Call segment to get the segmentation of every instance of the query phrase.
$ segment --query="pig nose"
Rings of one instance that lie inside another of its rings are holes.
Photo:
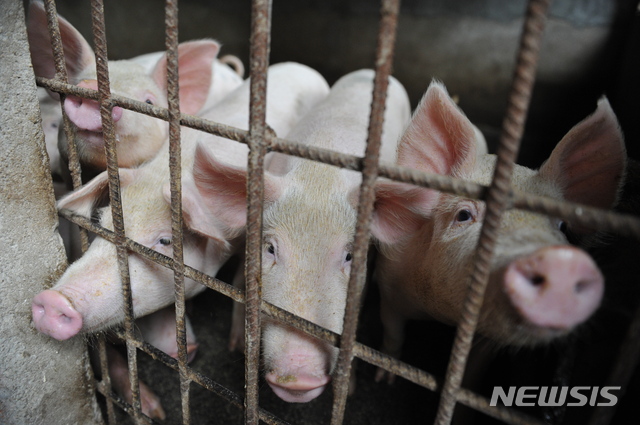
[[[269,372],[265,377],[269,385],[277,396],[283,400],[292,403],[306,403],[318,397],[324,390],[330,380],[330,376],[315,376],[302,374],[292,375],[281,375],[274,372]]]
[[[70,338],[78,333],[82,327],[82,317],[80,313],[76,311],[67,298],[59,292],[52,290],[45,290],[34,297],[32,304],[32,314],[34,323],[37,330],[42,333],[62,341]]]
[[[528,322],[537,326],[561,330],[568,330],[586,320],[599,307],[604,287],[604,279],[591,257],[582,250],[568,246],[553,246],[543,248],[525,257],[517,259],[508,266],[505,275],[505,289],[513,305]]]
[[[81,98],[81,97],[70,95],[66,97],[64,104],[65,111],[71,120],[79,129],[96,132],[102,131],[102,122],[100,112],[100,106],[98,102],[94,100]],[[78,85],[78,87],[97,90],[97,80],[83,80]],[[112,116],[114,123],[120,120],[123,112],[121,107],[116,106],[112,108]]]

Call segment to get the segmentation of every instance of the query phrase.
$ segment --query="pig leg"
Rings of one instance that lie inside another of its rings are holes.
[[[244,305],[240,303],[234,302],[233,306],[232,321],[229,340],[229,351],[233,352],[237,349],[244,352],[245,344],[244,334],[245,310]],[[233,282],[233,286],[244,291],[245,287],[244,262],[245,256],[241,253],[238,267],[234,276]]]
[[[123,397],[127,403],[132,403],[132,395],[127,362],[125,358],[110,344],[106,344],[107,349],[109,374],[111,379],[111,384],[115,391]],[[163,409],[159,398],[147,385],[140,381],[140,399],[142,412],[150,418],[164,420],[166,415]]]
[[[383,341],[381,351],[395,358],[399,358],[404,340],[405,324],[406,321],[403,315],[398,314],[399,309],[390,304],[390,298],[384,295],[381,285],[381,303],[380,312],[383,329]],[[385,380],[391,385],[395,379],[395,375],[381,368],[376,371],[375,381],[378,382]]]
[[[174,306],[168,306],[158,311],[143,317],[136,320],[136,324],[144,340],[174,358],[178,359],[178,348],[176,338],[176,318]],[[198,344],[188,317],[185,315],[188,363],[193,360],[197,352]]]

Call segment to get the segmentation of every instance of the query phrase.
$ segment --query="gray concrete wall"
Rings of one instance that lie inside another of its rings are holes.
[[[0,12],[0,88],[0,209],[0,309],[2,316],[0,323],[0,423],[8,425],[41,424],[101,424],[94,395],[85,375],[86,351],[84,342],[80,339],[60,343],[37,333],[31,322],[31,299],[38,292],[49,286],[62,272],[66,264],[64,249],[56,228],[58,223],[40,119],[35,82],[31,70],[22,3],[18,1],[2,1]]]

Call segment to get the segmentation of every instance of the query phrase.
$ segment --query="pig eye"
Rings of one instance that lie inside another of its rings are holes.
[[[567,232],[567,225],[565,221],[560,220],[557,225],[559,230],[564,234],[568,233]]]
[[[345,260],[346,262],[350,262],[352,259],[352,255],[350,252],[346,254]]]
[[[150,99],[146,99],[145,102],[146,103],[150,105],[153,105],[153,101]]]
[[[275,248],[273,244],[269,243],[267,248],[267,252],[270,254],[274,255],[275,253]]]
[[[172,241],[170,238],[160,238],[159,241],[160,244],[164,246],[168,246],[171,245]]]
[[[473,219],[473,215],[470,211],[466,209],[462,209],[457,213],[456,217],[456,221],[459,222],[465,222]]]

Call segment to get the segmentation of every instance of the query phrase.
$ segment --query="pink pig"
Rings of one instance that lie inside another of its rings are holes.
[[[215,40],[198,40],[180,44],[178,51],[179,61],[180,108],[182,113],[195,114],[216,103],[242,83],[242,78],[225,65],[219,63],[216,59],[220,46]],[[113,94],[118,94],[157,106],[167,107],[166,88],[166,54],[157,53],[137,59],[109,61],[110,87]],[[154,157],[169,135],[167,122],[115,106],[112,111],[117,141],[118,162],[121,167],[133,167]],[[106,166],[99,102],[74,96],[67,96],[64,103],[65,110],[74,126],[75,136],[80,162],[92,175],[104,170]],[[97,89],[97,82],[94,52],[81,34],[65,18],[59,17],[59,25],[70,82],[84,88]],[[28,34],[35,75],[51,78],[56,74],[44,7],[40,2],[32,2],[29,7]],[[62,163],[60,172],[65,176],[68,154],[68,143],[62,131],[58,140]],[[211,84],[215,77],[217,85]]]
[[[262,293],[265,300],[337,333],[341,333],[351,261],[351,247],[356,225],[357,191],[362,178],[359,173],[294,157],[279,155],[272,160],[265,178],[262,271]],[[263,351],[267,382],[278,396],[287,402],[307,402],[319,396],[330,382],[337,355],[336,348],[274,321],[265,320],[262,335]],[[302,143],[360,156],[364,155],[373,85],[373,70],[361,70],[342,77],[332,88],[327,98],[313,109],[291,132],[287,138]],[[209,210],[228,226],[230,232],[245,225],[246,172],[226,166],[210,159],[199,167],[200,171],[194,174],[195,182]],[[408,96],[400,82],[390,77],[381,154],[385,161],[394,161],[397,141],[410,116]],[[242,334],[241,314],[234,317],[231,347],[237,345]]]
[[[404,324],[407,319],[433,318],[454,325],[460,317],[473,257],[485,212],[485,203],[396,182],[379,182],[372,232],[381,245],[376,274],[381,293],[381,315],[384,331],[382,351],[399,358],[404,337]],[[581,249],[569,245],[563,231],[566,225],[560,219],[514,209],[504,213],[491,266],[490,279],[478,327],[479,332],[500,344],[519,346],[541,344],[567,334],[590,317],[599,306],[604,288],[603,276],[591,257]],[[607,99],[599,100],[597,111],[570,130],[538,171],[515,165],[512,181],[515,190],[607,209],[615,204],[625,171],[626,153],[622,135]],[[484,142],[478,139],[471,123],[450,98],[442,83],[433,82],[418,107],[399,145],[397,165],[433,173],[461,178],[487,185],[492,178],[496,157],[485,153]],[[382,379],[386,373],[380,369],[377,378]]]

